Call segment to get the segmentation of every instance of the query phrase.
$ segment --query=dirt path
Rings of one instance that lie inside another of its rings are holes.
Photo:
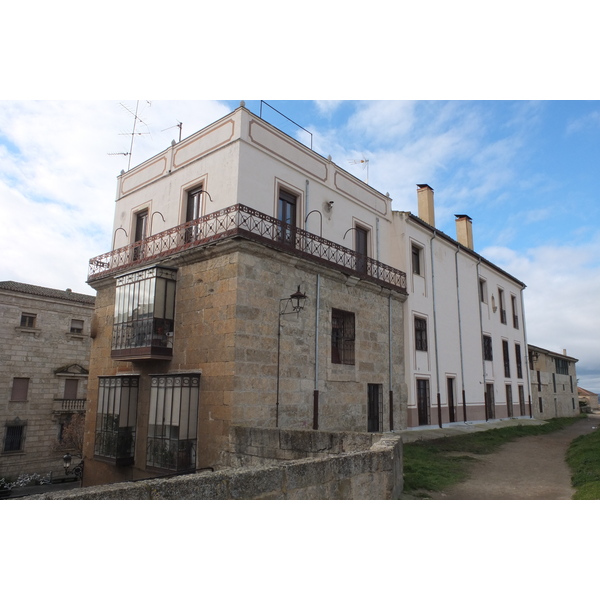
[[[565,453],[571,441],[578,436],[591,432],[593,427],[600,426],[600,415],[590,415],[588,419],[582,420],[563,430],[551,434],[527,437],[510,442],[501,447],[499,451],[489,455],[478,456],[472,468],[470,478],[466,481],[451,487],[443,492],[430,492],[431,499],[442,500],[528,500],[570,499],[575,492],[570,483],[571,473],[565,461]]]

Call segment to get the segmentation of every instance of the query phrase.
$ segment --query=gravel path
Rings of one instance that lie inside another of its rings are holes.
[[[589,415],[588,419],[582,420],[563,430],[551,434],[527,437],[507,443],[496,452],[489,455],[477,456],[477,462],[473,464],[469,479],[442,492],[429,492],[433,500],[569,500],[575,492],[570,483],[571,473],[565,461],[565,453],[571,441],[578,436],[592,432],[592,427],[600,426],[600,415]]]

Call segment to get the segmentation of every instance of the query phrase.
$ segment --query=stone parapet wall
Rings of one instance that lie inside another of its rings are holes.
[[[281,461],[271,458],[272,464],[260,466],[233,468],[174,477],[98,486],[32,496],[27,499],[70,500],[222,500],[284,499],[294,500],[357,499],[398,499],[402,492],[402,446],[399,436],[343,434],[332,434],[324,432],[286,431],[275,437],[273,429],[260,431],[256,428],[236,428],[233,437],[242,452],[251,453],[257,448],[262,448],[263,453],[277,454],[280,450],[308,454],[327,452],[327,456]],[[346,448],[357,448],[368,445],[365,449],[347,452]],[[277,446],[269,445],[278,438]]]

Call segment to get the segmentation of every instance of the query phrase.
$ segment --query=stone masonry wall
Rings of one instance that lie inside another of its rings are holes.
[[[402,492],[402,444],[398,436],[374,436],[374,444],[367,449],[345,453],[333,454],[319,458],[308,458],[283,462],[279,461],[263,466],[226,469],[168,478],[90,487],[76,490],[31,496],[26,499],[35,500],[243,500],[266,499],[313,500],[342,499],[371,500],[398,499]],[[255,442],[260,438],[265,449],[276,439],[293,441],[292,447],[303,454],[321,436],[323,441],[328,434],[303,431],[281,432],[281,436],[275,436],[272,430],[265,431],[263,436],[257,429],[243,431],[241,427],[236,435],[238,447],[244,452],[244,439]],[[359,447],[369,443],[368,436],[361,440],[353,435],[338,434],[328,438],[339,451],[343,447]],[[279,450],[273,446],[272,451],[276,454]]]

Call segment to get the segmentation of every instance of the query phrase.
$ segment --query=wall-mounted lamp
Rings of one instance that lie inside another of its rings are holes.
[[[116,234],[119,230],[122,230],[125,234],[128,239],[128,235],[126,230],[122,227],[118,227],[115,231],[114,233],[113,240],[113,249],[115,248]]]
[[[345,233],[343,237],[344,240],[347,234],[348,233],[353,230],[354,230],[358,229],[356,227],[352,227],[348,229]]]
[[[322,237],[322,228],[323,218],[322,214],[319,210],[315,209],[315,210],[310,211],[307,215],[305,219],[305,229],[306,227],[306,223],[308,219],[309,216],[314,213],[318,213],[320,217],[320,237]]]
[[[304,309],[307,297],[305,294],[300,291],[300,286],[298,286],[297,291],[286,298],[280,299],[279,308],[278,331],[277,358],[277,372],[276,395],[276,427],[279,427],[279,407],[280,385],[280,357],[281,335],[281,316],[289,314],[298,314]]]
[[[164,217],[160,211],[154,211],[151,216],[151,222],[150,231],[150,235],[152,235],[152,233],[153,217],[157,214],[159,214],[161,217],[163,221],[163,223],[165,222],[165,218]]]
[[[65,475],[76,475],[77,479],[82,480],[83,475],[84,463],[83,459],[76,465],[71,468],[72,457],[70,453],[68,453],[63,456],[63,466],[65,471]]]

